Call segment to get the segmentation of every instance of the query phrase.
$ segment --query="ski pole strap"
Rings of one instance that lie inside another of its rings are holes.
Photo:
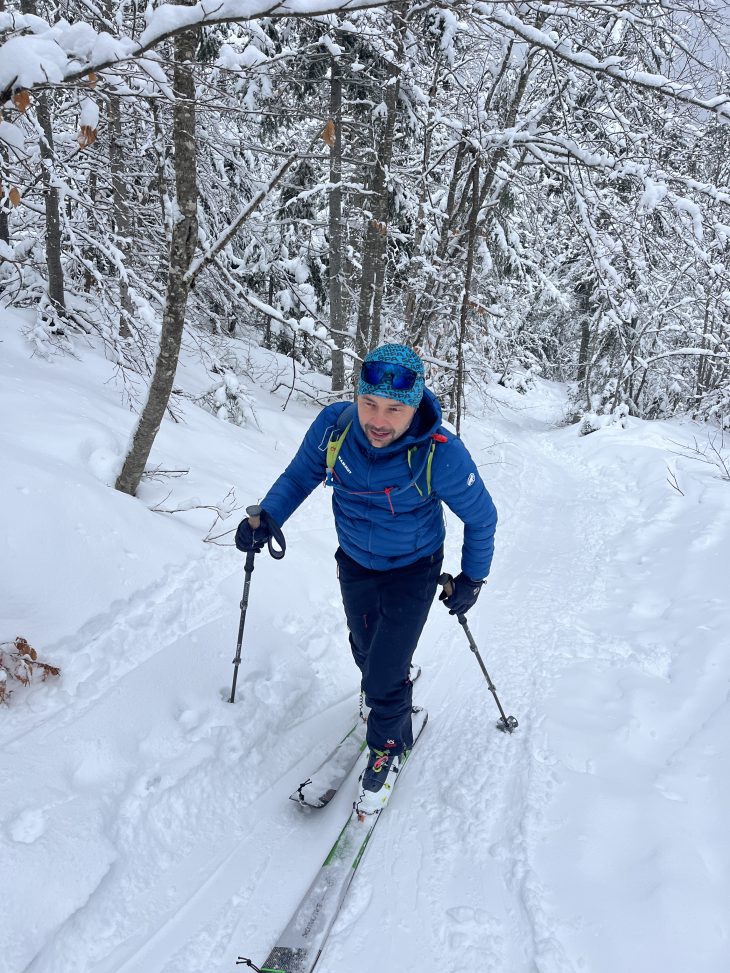
[[[285,556],[286,548],[286,542],[282,531],[278,524],[269,516],[267,516],[268,524],[271,531],[271,535],[268,540],[268,548],[270,556],[276,560],[280,560]],[[273,547],[275,540],[278,548]]]
[[[282,530],[276,522],[263,508],[258,505],[250,505],[246,510],[250,527],[254,530],[258,528],[262,520],[265,522],[269,529],[270,533],[267,544],[270,555],[274,559],[278,560],[284,557],[286,550],[286,542]],[[274,548],[274,540],[279,547]]]

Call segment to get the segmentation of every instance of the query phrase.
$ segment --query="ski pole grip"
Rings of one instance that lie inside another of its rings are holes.
[[[450,597],[454,591],[453,576],[445,572],[440,575],[438,582],[443,588],[446,597]]]
[[[246,508],[246,512],[248,519],[248,523],[253,530],[257,529],[260,525],[262,508],[258,505],[252,505]]]

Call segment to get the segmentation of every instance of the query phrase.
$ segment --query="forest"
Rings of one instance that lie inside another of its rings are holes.
[[[584,422],[585,431],[629,415],[652,420],[683,413],[723,428],[730,423],[729,275],[730,210],[730,97],[727,93],[730,14],[722,0],[567,0],[563,2],[245,2],[157,3],[25,0],[0,4],[0,303],[34,311],[28,338],[39,355],[69,351],[87,335],[100,339],[117,369],[121,393],[139,418],[116,488],[134,495],[164,415],[175,417],[175,372],[182,341],[198,346],[212,380],[199,401],[225,421],[251,421],[246,386],[287,387],[322,404],[351,393],[363,354],[383,340],[404,341],[428,362],[428,381],[459,430],[467,389],[482,395],[495,383],[524,392],[536,376],[571,384],[570,422]],[[262,375],[240,352],[247,342],[288,355],[292,370]],[[328,396],[306,380],[312,370],[332,376]]]

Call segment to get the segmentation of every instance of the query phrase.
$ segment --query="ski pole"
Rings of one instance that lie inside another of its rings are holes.
[[[229,702],[234,704],[238,673],[241,657],[242,642],[249,597],[251,578],[254,568],[254,560],[256,551],[247,551],[244,569],[245,577],[243,592],[240,604],[241,613],[240,617],[236,650],[236,655],[233,660],[234,672]],[[261,506],[253,505],[246,508],[249,524],[253,531],[260,526],[261,514]]]
[[[236,656],[233,660],[234,672],[230,699],[229,703],[234,703],[239,666],[241,661],[241,650],[246,614],[248,605],[251,576],[254,569],[254,558],[257,551],[248,551],[244,567],[245,579],[243,593],[240,605],[241,611],[236,652]],[[266,521],[270,534],[268,541],[269,554],[276,560],[283,558],[286,550],[286,543],[282,531],[269,515]],[[263,511],[259,505],[253,505],[246,508],[250,527],[255,531],[260,525]],[[278,550],[273,543],[274,539],[279,544]]]
[[[515,717],[506,715],[497,695],[496,688],[489,675],[467,623],[465,615],[460,613],[457,618],[465,633],[472,651],[475,655],[487,682],[488,688],[493,695],[502,718],[495,724],[498,730],[511,733],[518,727],[518,722]],[[453,578],[449,573],[444,573],[440,576],[439,580],[448,598],[453,592]]]

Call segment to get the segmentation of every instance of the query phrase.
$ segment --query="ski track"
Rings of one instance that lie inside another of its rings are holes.
[[[436,615],[437,638],[432,653],[441,659],[442,676],[451,670],[445,690],[427,658],[426,683],[432,696],[449,693],[435,713],[413,760],[420,780],[402,781],[357,881],[399,889],[397,913],[420,917],[417,929],[405,922],[409,935],[387,920],[388,903],[381,901],[372,920],[352,929],[359,897],[347,903],[321,962],[322,973],[336,973],[352,965],[358,952],[368,948],[367,928],[377,922],[381,969],[394,972],[409,961],[418,970],[449,973],[466,967],[522,973],[535,970],[572,973],[575,969],[560,944],[560,922],[552,913],[532,860],[546,827],[544,810],[560,781],[554,756],[546,749],[537,712],[549,684],[575,656],[576,623],[586,602],[596,597],[596,555],[606,541],[606,523],[593,521],[591,501],[605,505],[609,487],[580,470],[572,476],[573,488],[567,496],[565,462],[555,456],[548,436],[538,432],[533,436],[534,450],[510,455],[510,474],[518,484],[534,483],[539,458],[539,496],[524,486],[514,503],[499,504],[505,549],[497,551],[503,562],[498,591],[482,614],[473,616],[472,630],[506,712],[518,717],[521,728],[510,737],[495,730],[498,711],[456,621]],[[548,530],[536,531],[536,507],[558,489],[563,495],[563,516],[568,502],[573,526],[570,537],[557,538]],[[557,556],[571,559],[574,588],[557,592],[550,576]],[[415,876],[395,868],[402,849],[405,862],[414,857],[421,863]],[[414,957],[414,937],[421,935],[431,949]],[[416,893],[401,898],[400,890],[425,888],[429,903]],[[381,943],[408,943],[409,954]],[[437,943],[420,929],[438,930]],[[527,556],[532,561],[530,574],[523,572]],[[422,922],[426,903],[432,919]]]
[[[516,973],[575,973],[616,969],[616,960],[586,953],[581,945],[599,930],[595,913],[578,902],[574,915],[564,912],[564,901],[551,887],[556,877],[543,861],[553,835],[568,824],[560,799],[575,774],[592,775],[596,769],[574,721],[574,696],[556,697],[555,687],[595,692],[602,728],[617,731],[605,748],[617,764],[646,761],[667,769],[656,776],[655,789],[669,800],[683,800],[671,791],[671,771],[689,748],[700,746],[727,696],[727,640],[712,641],[677,700],[679,719],[651,728],[651,710],[642,699],[606,697],[601,674],[624,668],[647,679],[647,700],[666,688],[681,615],[673,591],[696,591],[696,581],[662,576],[658,571],[680,514],[680,500],[668,490],[659,509],[647,509],[635,499],[640,475],[627,457],[624,470],[607,470],[585,458],[580,441],[537,427],[518,450],[503,449],[502,459],[516,490],[499,502],[500,528],[496,568],[483,610],[472,615],[472,630],[505,710],[518,718],[521,726],[512,737],[494,731],[497,708],[460,631],[440,614],[428,621],[432,653],[420,659],[426,666],[423,692],[432,717],[408,778],[400,784],[321,960],[321,973],[336,973],[357,968],[357,958],[372,948],[372,930],[377,929],[378,966],[386,973],[412,967],[424,973],[457,973],[465,968]],[[664,967],[679,973],[691,967],[691,956],[672,964],[672,935],[662,933],[667,919],[664,903],[648,900],[649,943],[667,940]],[[637,623],[634,637],[614,634],[611,626],[627,607]],[[693,544],[700,553],[716,544],[717,534],[698,529]],[[682,903],[669,891],[670,917],[682,918]],[[559,531],[552,529],[550,509],[560,503]],[[656,636],[666,617],[667,642]],[[706,854],[711,873],[712,845],[708,840]],[[719,908],[714,936],[722,920]]]
[[[182,570],[169,572],[162,582],[86,625],[76,638],[56,646],[52,654],[64,667],[64,690],[38,708],[31,725],[16,733],[5,751],[30,778],[54,780],[54,799],[44,808],[27,808],[15,818],[12,838],[19,843],[37,842],[36,853],[43,856],[46,823],[64,831],[61,845],[82,848],[83,835],[62,826],[61,815],[68,806],[76,820],[97,831],[97,861],[78,865],[84,875],[78,894],[65,897],[77,906],[60,918],[37,955],[10,967],[30,973],[155,973],[229,967],[232,937],[256,941],[263,914],[261,884],[267,885],[271,867],[284,874],[297,849],[302,813],[286,800],[293,787],[356,714],[356,685],[343,696],[337,666],[327,663],[325,647],[343,638],[344,624],[335,610],[335,592],[329,591],[306,613],[283,610],[267,640],[275,645],[295,639],[303,659],[292,663],[288,673],[266,653],[246,656],[234,707],[227,705],[229,686],[194,685],[200,674],[201,646],[221,641],[216,622],[225,605],[225,645],[207,659],[215,680],[228,679],[234,652],[236,615],[220,590],[223,581],[240,596],[241,576],[231,578],[231,560],[215,553]],[[208,701],[196,708],[182,700],[174,711],[135,725],[135,712],[155,714],[154,697],[170,666],[189,667],[192,697]],[[109,771],[101,727],[110,719],[128,723],[129,754],[115,754]],[[62,732],[69,757],[60,770],[44,757],[44,741]],[[263,641],[248,618],[248,642]],[[323,818],[322,855],[332,841]],[[71,655],[78,644],[84,647],[84,659]],[[253,924],[242,919],[246,914],[257,917]]]
[[[63,668],[63,685],[44,684],[41,691],[37,688],[26,695],[27,709],[36,711],[36,717],[29,724],[26,711],[9,712],[3,727],[4,735],[0,740],[2,747],[8,748],[41,729],[48,735],[77,720],[103,697],[127,673],[137,668],[153,655],[213,618],[224,609],[218,588],[223,578],[230,573],[230,564],[214,550],[189,565],[169,567],[161,581],[133,595],[125,602],[114,602],[109,611],[93,618],[75,634],[48,647],[48,654]]]
[[[416,698],[430,709],[429,725],[370,845],[318,967],[320,973],[351,973],[374,947],[381,972],[458,973],[469,967],[491,973],[605,973],[612,965],[585,954],[581,944],[595,930],[591,916],[566,914],[545,859],[552,835],[565,827],[566,778],[593,775],[597,761],[647,762],[658,768],[653,784],[658,802],[687,802],[687,794],[677,794],[677,770],[695,752],[706,753],[727,694],[727,643],[716,636],[723,605],[709,606],[705,633],[683,630],[670,585],[658,571],[682,504],[671,492],[659,509],[646,510],[636,498],[637,470],[608,471],[585,457],[578,444],[537,422],[518,448],[503,444],[499,542],[494,577],[469,623],[506,712],[521,723],[513,736],[496,732],[497,709],[457,622],[435,604],[417,658],[425,667]],[[294,640],[303,652],[284,677],[265,653],[248,667],[236,708],[212,703],[171,713],[161,741],[150,726],[141,728],[125,774],[107,782],[101,804],[87,795],[104,781],[104,747],[87,748],[66,775],[66,786],[43,808],[25,808],[14,820],[13,841],[41,845],[51,819],[69,810],[99,824],[109,849],[71,913],[61,917],[37,955],[11,973],[224,973],[239,954],[264,957],[339,831],[356,786],[354,776],[326,812],[309,816],[285,800],[302,771],[309,772],[347,724],[353,708],[341,675],[349,663],[336,583],[330,582],[316,603],[280,614],[272,641]],[[230,604],[231,560],[213,551],[183,568],[170,568],[162,581],[92,620],[76,635],[48,651],[64,668],[64,687],[28,694],[34,721],[6,722],[5,754],[19,759],[25,748],[61,732],[72,741],[94,737],[100,712],[163,680],[171,663],[195,666],[195,643],[226,612],[227,644],[209,663],[221,675],[233,654]],[[572,708],[571,688],[602,700],[602,727],[613,721],[615,735],[600,758],[589,752],[574,721],[591,717]],[[648,691],[617,699],[600,697],[602,673],[624,667],[645,674]],[[673,673],[669,642],[696,639],[696,662]],[[652,721],[651,696],[660,691],[676,696],[672,722]],[[699,517],[691,547],[698,555],[714,550],[719,532],[705,530]],[[634,631],[615,635],[610,619],[619,606]],[[272,900],[273,875],[286,879]],[[562,516],[551,523],[550,507],[557,502]],[[28,772],[44,773],[40,757]],[[680,908],[667,893],[669,913]],[[706,869],[714,868],[709,844]]]

